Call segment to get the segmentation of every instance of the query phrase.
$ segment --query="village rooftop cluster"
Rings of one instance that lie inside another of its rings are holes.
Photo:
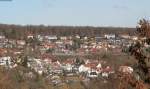
[[[25,40],[8,39],[3,35],[0,36],[0,66],[3,66],[8,69],[14,68],[18,66],[19,66],[19,64],[23,63],[22,59],[24,58],[26,60],[25,64],[26,67],[31,69],[38,73],[40,75],[46,75],[46,78],[50,79],[50,80],[53,84],[57,84],[63,82],[58,78],[61,76],[78,76],[82,78],[83,80],[89,78],[100,78],[98,77],[108,78],[109,76],[110,75],[115,73],[115,71],[111,66],[106,63],[108,62],[98,59],[100,60],[90,59],[81,59],[77,57],[64,59],[65,60],[61,60],[56,56],[65,56],[63,55],[72,56],[82,56],[91,54],[102,53],[106,53],[111,50],[113,54],[119,55],[118,54],[122,52],[122,47],[129,47],[134,41],[138,39],[136,36],[122,35],[111,34],[107,34],[100,36],[90,37],[77,35],[73,36],[66,36],[46,35],[40,34],[36,35],[32,34],[28,34]],[[130,73],[134,72],[132,68],[128,66],[122,66],[118,69],[124,72]],[[29,73],[30,76],[33,73]]]

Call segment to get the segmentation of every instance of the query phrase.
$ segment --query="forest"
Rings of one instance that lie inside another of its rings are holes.
[[[98,27],[82,26],[52,26],[36,25],[15,25],[11,24],[11,25],[4,24],[0,24],[0,32],[1,34],[6,36],[7,37],[12,39],[14,38],[21,39],[25,38],[26,35],[30,34],[34,34],[34,35],[38,34],[49,35],[66,36],[70,36],[78,34],[78,35],[83,36],[99,36],[105,34],[103,33],[108,34],[127,34],[131,35],[135,34],[135,32],[136,28],[119,27]]]

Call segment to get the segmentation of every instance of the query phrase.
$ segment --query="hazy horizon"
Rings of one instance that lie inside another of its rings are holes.
[[[40,0],[26,0],[22,1],[18,0],[6,1],[2,0],[4,1],[0,1],[0,9],[1,13],[0,18],[0,23],[4,24],[29,25],[39,25],[44,24],[42,25],[59,26],[82,26],[103,27],[135,27],[139,19],[144,18],[149,19],[150,13],[148,9],[149,8],[150,8],[149,4],[150,2],[149,0],[143,0],[145,1],[139,0],[89,0]]]

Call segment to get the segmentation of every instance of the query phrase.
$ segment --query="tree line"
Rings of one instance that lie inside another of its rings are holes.
[[[0,24],[0,34],[2,34],[9,38],[18,38],[22,39],[26,37],[26,35],[30,34],[34,34],[34,35],[38,34],[49,35],[68,36],[72,36],[73,35],[78,34],[82,36],[99,36],[105,34],[103,33],[108,34],[126,34],[133,35],[136,29],[135,28],[131,28],[123,27],[125,28],[119,27],[98,27],[82,26],[52,26],[36,25],[12,25],[4,24]]]

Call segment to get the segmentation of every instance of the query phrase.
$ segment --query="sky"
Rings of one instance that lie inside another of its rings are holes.
[[[25,24],[39,25],[44,24],[44,25],[67,26],[104,26],[123,27],[135,27],[140,19],[143,18],[149,19],[150,13],[149,8],[150,10],[150,0],[9,0],[11,1],[0,0],[0,23],[9,24],[16,24],[27,25]]]

